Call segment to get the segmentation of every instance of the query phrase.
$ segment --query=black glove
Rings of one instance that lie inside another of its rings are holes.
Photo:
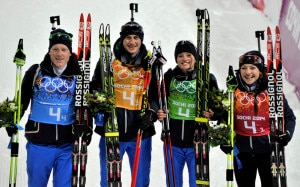
[[[140,129],[144,129],[152,125],[153,125],[153,124],[157,119],[157,115],[155,111],[151,109],[147,109],[149,110],[146,110],[145,114],[141,116],[138,118],[136,123],[138,128]]]
[[[291,139],[291,137],[289,131],[286,131],[285,133],[278,136],[277,141],[279,143],[283,145],[284,146],[286,146],[288,144]]]
[[[231,145],[227,144],[222,144],[221,143],[220,148],[225,154],[230,154],[233,149],[233,147]]]
[[[228,72],[228,77],[226,79],[226,84],[228,89],[234,90],[237,86],[238,84],[236,78],[234,74],[233,68],[230,64]]]
[[[10,126],[5,128],[9,137],[13,136],[12,135],[17,133],[18,129],[16,126],[12,125]]]
[[[82,141],[85,141],[87,145],[87,146],[91,143],[93,131],[90,131],[92,132],[88,134],[84,134],[82,137]]]
[[[80,137],[82,137],[82,141],[85,141],[87,144],[88,145],[90,144],[93,132],[92,128],[90,126],[78,124],[74,124],[72,127],[72,132],[74,136],[75,141],[76,140]]]

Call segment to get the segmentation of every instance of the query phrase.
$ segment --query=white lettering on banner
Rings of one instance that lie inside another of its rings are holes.
[[[117,88],[131,88],[131,85],[117,84],[115,84],[114,87]]]
[[[136,85],[122,84],[115,84],[114,87],[117,88],[131,88],[136,90],[141,91],[144,89],[143,86]]]
[[[251,120],[251,116],[247,116],[237,115],[237,119],[244,120]]]
[[[177,106],[179,106],[186,107],[186,103],[179,102],[175,101],[173,101],[173,104]]]
[[[133,106],[134,104],[134,92],[130,92],[130,96],[127,96],[127,94],[125,90],[123,93],[123,99],[125,100],[129,100],[130,101],[130,105]]]
[[[184,113],[183,114],[182,109],[180,106],[178,109],[178,115],[182,116],[189,117],[190,110],[188,109],[186,109],[186,113]]]
[[[61,112],[60,108],[57,108],[57,112],[55,113],[54,114],[53,108],[50,108],[49,112],[49,116],[56,116],[57,120],[58,123],[60,120],[60,116]]]
[[[265,117],[258,116],[254,116],[253,115],[252,120],[257,121],[264,121],[265,119]]]
[[[188,107],[191,108],[195,108],[197,106],[194,104],[188,104]]]
[[[260,121],[264,121],[265,119],[265,117],[259,116],[249,116],[237,115],[237,119],[242,120],[247,120]]]
[[[249,126],[247,121],[244,121],[244,125],[245,129],[252,129],[253,134],[256,134],[257,131],[256,130],[255,122],[253,120],[251,124],[253,125]]]
[[[289,30],[292,34],[292,36],[299,50],[300,50],[300,21],[299,23],[300,17],[300,13],[295,4],[294,1],[290,1],[288,8],[286,17],[285,22],[286,25]]]

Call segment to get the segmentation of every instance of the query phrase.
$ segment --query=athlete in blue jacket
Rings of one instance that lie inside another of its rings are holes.
[[[56,29],[50,33],[49,42],[49,49],[43,60],[40,64],[34,64],[25,73],[22,83],[22,95],[21,99],[22,107],[22,115],[27,109],[31,101],[30,112],[25,128],[25,136],[28,141],[26,145],[27,153],[27,163],[28,187],[47,186],[48,181],[52,170],[53,172],[53,187],[71,186],[72,166],[72,149],[74,140],[73,133],[77,129],[72,129],[72,125],[75,121],[75,91],[76,75],[79,75],[81,72],[76,55],[72,53],[72,35],[62,29]],[[91,139],[92,129],[88,134],[83,137],[89,145]]]

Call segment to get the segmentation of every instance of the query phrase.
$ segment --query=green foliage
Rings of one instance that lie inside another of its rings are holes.
[[[94,116],[98,113],[107,113],[112,112],[112,111],[115,107],[115,96],[110,94],[105,93],[101,91],[95,91],[94,89],[93,94],[89,93],[85,95],[86,98],[88,102],[88,108],[89,108],[92,115]]]
[[[230,138],[230,133],[231,131],[229,126],[223,123],[214,125],[208,127],[209,138],[209,142],[212,147],[214,147],[223,144],[227,144],[228,142],[229,136]]]
[[[213,90],[208,92],[208,108],[213,110],[214,114],[214,116],[216,116],[219,118],[221,118],[228,113],[229,109],[228,99],[228,95],[224,92],[223,91],[216,88],[213,88]],[[223,119],[221,122],[225,122]],[[227,123],[227,120],[226,121]]]
[[[217,146],[221,144],[225,144],[227,143],[229,138],[230,138],[230,126],[227,125],[228,119],[229,104],[228,99],[228,94],[219,89],[213,88],[213,90],[208,92],[208,108],[212,109],[214,113],[214,117],[218,120],[218,124],[213,124],[208,127],[209,139],[210,144],[212,147]]]
[[[10,126],[14,121],[14,112],[16,112],[18,108],[15,103],[14,101],[10,100],[7,98],[1,103],[0,108],[0,126],[6,127],[4,126]]]

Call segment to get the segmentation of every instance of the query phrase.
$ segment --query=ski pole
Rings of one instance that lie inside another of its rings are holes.
[[[23,39],[19,39],[18,48],[16,53],[14,57],[14,62],[16,65],[16,79],[15,92],[15,96],[14,101],[18,109],[14,113],[14,124],[18,125],[20,124],[21,112],[21,91],[22,71],[22,67],[25,63],[26,57],[23,50]],[[19,131],[18,129],[16,133],[12,135],[11,140],[11,151],[10,166],[9,187],[16,186],[17,176],[18,155],[19,147]]]

